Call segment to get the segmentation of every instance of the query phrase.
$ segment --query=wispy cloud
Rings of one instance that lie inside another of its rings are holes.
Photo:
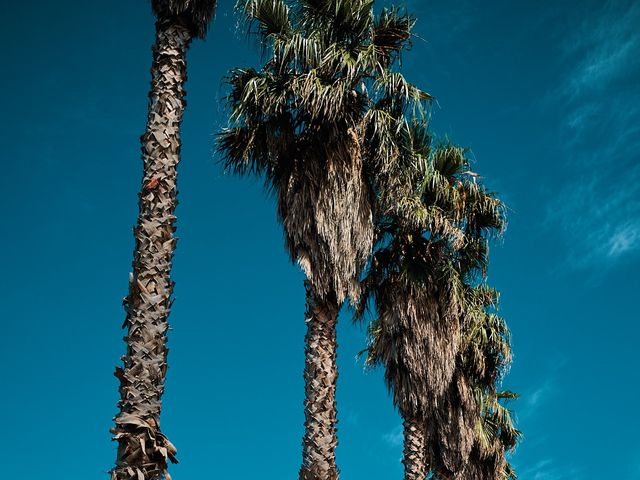
[[[394,429],[387,433],[382,436],[382,440],[388,445],[392,447],[397,447],[402,445],[404,437],[403,436],[403,426],[398,424]]]
[[[556,461],[553,459],[542,459],[532,466],[521,471],[518,477],[522,480],[579,480],[583,478],[582,470],[574,467],[561,469],[556,466]]]
[[[573,98],[589,92],[606,90],[609,85],[618,81],[629,73],[629,69],[640,65],[640,59],[637,54],[640,43],[640,38],[637,34],[638,25],[637,21],[640,16],[640,5],[633,1],[610,1],[605,3],[596,10],[592,9],[572,35],[567,38],[563,46],[567,57],[574,59],[572,71],[565,86],[566,93]]]
[[[561,354],[549,354],[547,359],[548,364],[541,369],[538,378],[532,380],[532,387],[527,390],[522,392],[521,402],[520,406],[516,406],[516,411],[518,414],[518,424],[527,430],[526,425],[539,422],[541,413],[544,413],[544,408],[548,406],[549,402],[558,394],[561,387],[558,380],[564,374],[563,370],[569,361],[568,357]]]
[[[541,405],[552,395],[554,390],[553,386],[553,382],[551,380],[547,380],[543,385],[537,388],[528,394],[526,398],[526,405],[529,411],[537,409]]]
[[[613,262],[627,256],[640,252],[640,164],[633,166],[626,166],[617,172],[597,170],[589,175],[583,175],[576,181],[568,185],[555,199],[548,213],[550,221],[560,226],[568,241],[567,258],[572,265],[579,267],[586,267]]]
[[[616,1],[606,3],[598,10],[592,10],[572,35],[565,39],[564,49],[565,63],[569,66],[563,82],[553,95],[558,109],[564,113],[561,129],[570,176],[562,190],[554,195],[547,216],[548,222],[560,228],[566,241],[568,262],[575,267],[591,267],[598,264],[607,264],[640,252],[640,87],[640,29],[640,3]]]
[[[549,459],[544,459],[539,461],[531,467],[526,469],[520,473],[520,477],[525,479],[540,479],[541,475],[543,479],[545,474],[547,475],[548,470],[553,464],[553,460]]]

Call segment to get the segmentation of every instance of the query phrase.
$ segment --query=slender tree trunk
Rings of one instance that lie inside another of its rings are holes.
[[[418,418],[408,415],[404,415],[404,450],[403,454],[404,474],[404,480],[425,480],[428,472],[426,458],[424,422],[418,420]]]
[[[160,431],[161,398],[163,393],[167,366],[167,343],[168,317],[172,302],[173,283],[170,277],[173,253],[176,245],[174,212],[177,204],[176,170],[180,157],[180,124],[185,106],[186,54],[191,38],[188,29],[174,22],[158,21],[156,25],[156,42],[153,48],[152,78],[146,131],[141,137],[144,172],[139,200],[139,216],[135,231],[135,251],[128,295],[125,299],[127,353],[123,358],[124,366],[116,368],[116,375],[120,380],[120,413],[115,417],[114,440],[118,441],[116,465],[111,474],[112,480],[152,480],[170,477],[167,471],[168,460],[175,462],[175,448]]]
[[[335,451],[337,444],[337,422],[336,389],[338,374],[336,359],[337,346],[336,329],[339,306],[335,295],[331,294],[328,299],[321,299],[315,296],[309,283],[305,282],[307,301],[306,321],[307,331],[305,338],[305,367],[304,371],[305,391],[305,433],[303,439],[303,460],[299,476],[300,480],[338,480],[339,474],[335,459]]]

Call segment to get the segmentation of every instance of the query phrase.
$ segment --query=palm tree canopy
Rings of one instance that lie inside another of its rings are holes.
[[[292,259],[299,262],[316,292],[323,297],[334,292],[340,304],[347,295],[353,300],[359,295],[359,273],[370,253],[373,241],[372,208],[372,187],[366,176],[367,165],[374,161],[394,162],[390,151],[387,156],[372,155],[364,136],[371,129],[384,130],[392,127],[391,123],[380,121],[376,113],[388,110],[384,103],[405,109],[412,102],[426,102],[429,96],[409,84],[397,73],[391,73],[389,69],[410,41],[413,18],[397,10],[384,10],[377,18],[372,13],[372,0],[301,0],[297,2],[278,0],[245,0],[240,3],[250,29],[260,42],[266,59],[262,69],[235,69],[228,79],[231,89],[229,98],[232,125],[220,134],[218,144],[228,170],[241,174],[264,174],[268,189],[276,195],[279,218],[284,227],[286,247]]]
[[[393,185],[384,187],[388,198],[380,198],[380,210],[376,224],[377,247],[364,281],[364,296],[357,314],[362,315],[369,299],[373,298],[378,317],[374,323],[368,363],[384,365],[386,381],[399,408],[413,413],[420,411],[428,415],[448,389],[455,369],[460,345],[466,291],[464,284],[483,274],[486,268],[487,236],[504,225],[504,214],[501,202],[477,182],[477,176],[470,171],[464,149],[448,144],[434,145],[424,122],[407,123],[403,145],[403,164]]]
[[[216,8],[217,0],[152,0],[152,8],[154,13],[159,20],[164,19],[176,19],[184,23],[191,31],[194,36],[201,38],[205,37]]]
[[[510,354],[501,329],[504,325],[497,316],[485,312],[486,307],[495,303],[495,292],[480,286],[487,270],[489,237],[500,234],[505,225],[504,205],[478,181],[479,176],[472,171],[464,149],[447,142],[433,142],[426,121],[418,119],[406,123],[396,142],[401,152],[397,170],[380,182],[379,212],[376,221],[376,250],[364,281],[364,294],[356,313],[361,316],[368,301],[372,299],[378,315],[372,324],[367,363],[385,366],[385,380],[401,413],[408,416],[418,415],[425,420],[428,461],[440,475],[460,474],[476,443],[475,429],[479,419],[477,392],[484,382],[492,385]]]

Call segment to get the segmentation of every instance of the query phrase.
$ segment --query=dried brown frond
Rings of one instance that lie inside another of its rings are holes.
[[[350,127],[341,136],[335,135],[327,146],[316,152],[308,152],[304,161],[296,159],[291,173],[277,190],[279,214],[284,227],[286,244],[292,258],[297,259],[317,294],[324,296],[334,291],[340,304],[348,295],[354,302],[360,294],[359,274],[372,249],[373,231],[370,189],[364,177],[360,141],[356,131]]]

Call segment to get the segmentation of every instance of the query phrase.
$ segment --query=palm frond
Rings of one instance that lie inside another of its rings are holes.
[[[287,35],[291,33],[293,28],[289,16],[289,8],[283,0],[239,0],[236,7],[244,13],[244,17],[248,24],[250,31],[253,30],[261,37],[262,42],[267,42],[271,37],[281,35]]]
[[[384,8],[376,20],[373,29],[373,44],[377,50],[388,58],[388,62],[391,62],[393,55],[397,55],[410,46],[411,32],[415,24],[415,17],[394,7],[390,9]]]
[[[354,47],[362,43],[369,35],[374,21],[372,12],[373,0],[301,0],[298,14],[303,32],[322,31],[329,42],[340,43]]]
[[[423,91],[416,86],[407,81],[405,77],[399,72],[391,72],[385,71],[383,74],[377,77],[374,84],[376,89],[383,95],[389,98],[400,100],[404,106],[412,105],[421,106],[432,99],[431,95]]]
[[[298,32],[293,32],[288,35],[279,35],[274,38],[274,63],[281,73],[290,69],[294,72],[307,72],[320,66],[325,48],[321,38],[317,35],[304,35]]]
[[[463,172],[469,168],[469,162],[466,156],[466,150],[463,148],[450,143],[446,143],[438,146],[434,151],[433,158],[433,167],[438,172],[452,184],[456,183]]]

